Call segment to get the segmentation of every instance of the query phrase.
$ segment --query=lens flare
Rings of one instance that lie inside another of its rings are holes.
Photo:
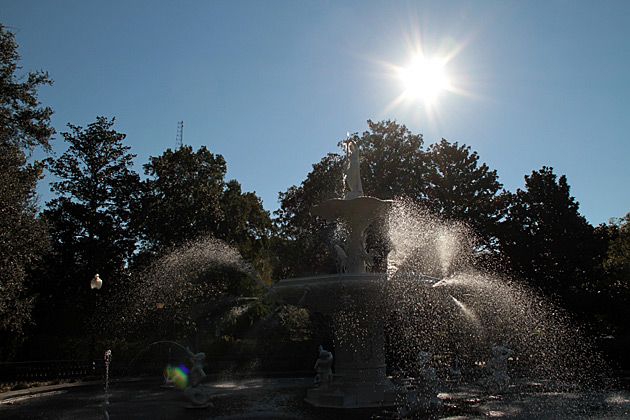
[[[164,371],[164,376],[170,381],[179,389],[185,389],[188,384],[188,377],[190,372],[189,368],[182,364],[176,367],[169,365],[168,364]]]

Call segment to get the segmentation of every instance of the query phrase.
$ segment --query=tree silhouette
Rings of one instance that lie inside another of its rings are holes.
[[[558,178],[551,167],[544,167],[525,177],[525,190],[520,189],[510,196],[507,216],[501,227],[501,247],[509,259],[514,271],[534,285],[549,293],[566,297],[567,292],[577,290],[588,279],[601,256],[593,246],[594,240],[594,229],[579,212],[579,204],[570,194],[570,188],[564,175]]]
[[[0,342],[4,343],[0,351],[0,359],[10,357],[16,342],[23,338],[25,327],[30,323],[33,298],[27,288],[28,273],[40,259],[47,246],[47,235],[43,225],[37,216],[35,187],[42,174],[42,163],[29,163],[28,158],[35,147],[40,146],[49,151],[49,141],[53,133],[50,123],[51,109],[40,105],[37,95],[39,87],[52,83],[46,72],[29,72],[25,79],[20,73],[18,47],[13,34],[0,24]]]
[[[175,247],[203,236],[210,235],[237,247],[243,256],[269,275],[268,263],[266,253],[266,242],[271,232],[271,220],[255,193],[243,193],[240,184],[235,180],[225,181],[227,165],[223,157],[210,152],[205,146],[194,152],[190,146],[184,146],[174,151],[168,148],[161,156],[151,158],[144,168],[148,178],[143,184],[141,206],[136,215],[136,223],[143,236],[143,250],[145,259],[150,255],[158,255]]]
[[[439,143],[431,145],[427,153],[426,159],[428,168],[426,191],[428,208],[435,214],[446,220],[454,220],[463,221],[477,233],[487,246],[495,246],[496,227],[498,222],[503,215],[503,201],[501,193],[502,185],[498,180],[497,172],[491,169],[484,163],[479,164],[479,155],[468,146],[449,142],[443,138]]]
[[[46,281],[36,288],[42,297],[38,311],[42,332],[60,331],[64,333],[83,333],[86,327],[97,325],[97,321],[87,322],[97,309],[99,295],[113,296],[115,290],[127,287],[128,274],[126,268],[136,246],[136,235],[130,225],[132,209],[139,187],[139,177],[132,169],[133,155],[128,152],[130,148],[123,143],[125,135],[113,129],[114,119],[99,117],[85,128],[69,124],[70,131],[62,134],[69,147],[58,159],[48,159],[50,171],[59,179],[50,186],[58,196],[48,203],[43,216],[48,223],[52,240],[52,252],[47,261]],[[97,272],[104,281],[103,290],[90,292],[90,280]]]

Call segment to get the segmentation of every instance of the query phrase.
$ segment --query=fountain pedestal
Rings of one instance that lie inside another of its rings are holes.
[[[306,401],[314,406],[340,408],[349,408],[394,406],[396,398],[396,389],[387,376],[384,350],[383,315],[385,310],[383,298],[387,279],[384,273],[347,273],[282,280],[274,287],[277,294],[289,303],[302,305],[313,311],[322,313],[333,320],[334,340],[334,373],[331,380],[307,391]]]
[[[395,388],[386,375],[383,326],[385,309],[384,300],[387,277],[384,273],[367,273],[366,268],[371,259],[365,248],[365,231],[369,224],[386,213],[393,202],[363,195],[361,179],[359,148],[353,140],[347,140],[346,145],[347,156],[344,174],[344,185],[348,188],[343,199],[331,199],[313,207],[312,213],[331,222],[340,221],[344,223],[348,231],[345,250],[336,245],[341,273],[334,275],[282,280],[274,287],[289,303],[296,303],[329,316],[333,320],[334,344],[334,373],[331,380],[322,383],[307,392],[306,401],[315,406],[342,408],[394,406],[396,398]]]

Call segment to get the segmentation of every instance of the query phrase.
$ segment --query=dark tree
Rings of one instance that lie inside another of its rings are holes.
[[[114,119],[99,117],[85,128],[69,124],[70,131],[62,134],[69,147],[58,159],[49,159],[50,171],[59,179],[51,187],[58,197],[47,203],[44,215],[51,231],[53,252],[48,262],[49,268],[46,281],[39,289],[44,302],[38,314],[44,322],[55,320],[47,331],[58,328],[81,333],[97,306],[97,299],[102,294],[112,296],[114,290],[128,287],[126,266],[135,249],[136,236],[130,226],[132,207],[139,188],[139,177],[132,169],[133,155],[128,152],[130,148],[123,143],[125,135],[114,130]],[[90,291],[89,282],[97,272],[105,282],[101,291]]]
[[[0,24],[0,340],[3,344],[0,349],[0,360],[9,357],[15,343],[23,337],[25,326],[30,322],[33,298],[27,289],[28,273],[39,260],[47,245],[46,230],[37,215],[35,187],[42,174],[42,164],[27,162],[34,147],[40,146],[49,151],[49,141],[53,133],[50,123],[51,109],[40,105],[36,94],[40,86],[52,84],[45,72],[33,72],[20,76],[18,47],[13,34]]]
[[[441,142],[431,145],[427,153],[426,159],[428,168],[426,191],[428,208],[435,214],[446,220],[452,220],[463,221],[479,235],[485,245],[495,245],[496,226],[503,214],[503,202],[501,194],[502,185],[498,180],[497,172],[491,169],[484,163],[480,163],[478,154],[465,145],[460,145],[442,139]]]
[[[205,146],[194,152],[190,146],[185,146],[174,151],[169,149],[158,157],[151,157],[149,163],[145,165],[145,172],[149,177],[144,183],[142,205],[142,209],[138,214],[137,223],[143,233],[145,259],[149,255],[158,255],[177,246],[204,236],[210,235],[237,247],[243,256],[255,265],[263,277],[269,277],[268,258],[266,244],[271,232],[271,220],[255,193],[243,193],[237,180],[225,181],[227,166],[223,156],[211,153]]]
[[[368,130],[360,137],[354,136],[361,150],[361,173],[366,194],[383,199],[392,199],[400,197],[406,197],[418,202],[423,202],[427,196],[425,191],[427,170],[427,164],[423,149],[423,135],[411,133],[404,125],[391,121],[375,122],[368,120]]]
[[[120,275],[135,249],[136,238],[129,225],[132,206],[139,188],[139,177],[132,169],[134,155],[129,153],[130,147],[123,144],[126,135],[113,130],[114,119],[99,117],[85,128],[68,124],[71,131],[62,134],[70,148],[57,159],[50,159],[50,172],[60,180],[52,184],[52,190],[59,196],[47,204],[45,215],[50,224],[56,251],[63,257],[65,267],[72,267],[73,274],[82,274],[81,281],[89,280],[94,273],[100,273],[103,278]]]
[[[600,335],[612,336],[616,338],[607,349],[608,353],[616,359],[620,365],[626,369],[630,368],[630,356],[627,350],[630,346],[630,326],[627,321],[630,317],[630,212],[626,216],[609,224],[607,229],[610,240],[608,249],[603,264],[605,274],[599,282],[595,282],[597,289],[593,294],[600,298],[595,301],[595,319],[601,320],[598,331]]]
[[[189,145],[174,151],[168,148],[161,156],[150,158],[144,169],[149,178],[144,183],[142,203],[142,212],[138,221],[142,231],[146,250],[159,254],[165,250],[205,235],[218,232],[223,215],[220,203],[224,188],[224,179],[227,168],[224,158],[220,155],[215,155],[203,146],[195,153]]]
[[[604,262],[604,266],[609,278],[613,282],[610,286],[630,296],[630,213],[616,222],[611,227],[614,231],[614,237],[611,241],[608,250],[606,258]]]
[[[263,280],[271,283],[272,267],[272,257],[269,251],[269,240],[271,236],[272,224],[269,213],[264,209],[261,199],[253,192],[243,193],[239,181],[231,180],[226,183],[220,202],[223,216],[218,228],[217,236],[238,248],[243,257],[252,262]]]
[[[330,242],[334,235],[334,225],[327,223],[323,220],[312,216],[310,212],[313,206],[329,199],[343,196],[342,173],[343,158],[336,154],[329,154],[318,163],[313,165],[313,169],[300,186],[292,186],[285,192],[279,194],[281,206],[276,212],[276,223],[278,230],[278,237],[274,238],[274,248],[277,255],[281,256],[274,277],[279,278],[291,277],[309,273],[328,272],[335,268],[331,253]]]
[[[53,111],[48,107],[42,107],[38,100],[37,93],[38,87],[52,84],[47,72],[29,72],[25,77],[17,73],[22,69],[18,64],[20,57],[17,50],[18,46],[12,33],[6,30],[4,26],[0,23],[0,137],[4,143],[18,147],[22,150],[30,151],[37,146],[42,146],[48,150],[49,146],[49,141],[54,131],[50,126],[50,117]]]
[[[520,276],[548,293],[566,297],[569,293],[574,292],[588,282],[594,270],[601,262],[600,247],[594,246],[596,242],[595,230],[579,212],[579,205],[571,195],[566,176],[557,177],[552,168],[545,167],[525,177],[525,190],[520,189],[510,196],[507,216],[501,227],[500,241],[502,249],[509,259],[512,267]]]

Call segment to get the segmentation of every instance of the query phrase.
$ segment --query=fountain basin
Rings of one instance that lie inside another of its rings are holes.
[[[313,406],[339,408],[353,408],[391,406],[395,405],[397,390],[386,374],[383,326],[384,296],[387,278],[385,273],[346,273],[280,280],[274,287],[273,292],[287,303],[308,308],[312,311],[321,313],[332,319],[334,334],[334,372],[332,380],[307,391],[306,401]]]

